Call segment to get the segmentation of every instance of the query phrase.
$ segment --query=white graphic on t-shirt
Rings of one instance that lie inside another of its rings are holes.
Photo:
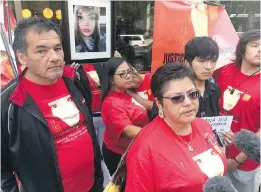
[[[224,165],[222,160],[218,154],[212,149],[210,149],[192,158],[195,162],[196,161],[201,171],[207,175],[209,179],[210,178],[216,176],[223,175],[224,173]]]
[[[138,95],[147,100],[148,100],[148,96],[147,91],[143,91],[141,92],[137,92]],[[134,103],[136,105],[141,107],[145,109],[144,107],[133,98],[132,99],[132,103]]]
[[[229,111],[229,110],[233,109],[236,105],[240,98],[240,94],[241,95],[244,93],[236,89],[235,88],[233,92],[232,89],[234,89],[230,86],[228,86],[228,87],[225,91],[224,93],[223,106],[224,109]],[[231,92],[232,90],[232,94]]]
[[[51,109],[53,116],[60,118],[60,119],[71,127],[75,125],[79,122],[80,116],[79,111],[72,99],[70,95],[68,95],[52,102],[48,103],[48,104],[51,108]]]

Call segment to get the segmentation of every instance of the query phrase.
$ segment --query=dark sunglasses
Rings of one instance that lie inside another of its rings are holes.
[[[161,97],[164,98],[169,99],[171,100],[173,104],[179,104],[184,102],[185,98],[185,94],[178,94],[180,95],[176,95],[172,97]],[[186,94],[190,100],[194,100],[199,98],[200,94],[201,93],[197,90],[194,91],[193,91],[186,93]]]
[[[133,74],[133,70],[131,69],[126,70],[128,71],[122,71],[118,73],[113,74],[116,75],[118,75],[122,78],[126,78],[128,74],[131,75]]]

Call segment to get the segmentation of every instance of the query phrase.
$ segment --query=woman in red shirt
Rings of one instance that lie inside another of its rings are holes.
[[[146,109],[138,105],[133,102],[132,97],[127,94],[126,90],[132,86],[132,75],[133,71],[127,63],[123,59],[118,57],[114,57],[109,60],[106,65],[107,74],[108,76],[101,81],[102,89],[102,100],[101,113],[105,126],[104,140],[103,149],[103,153],[105,162],[109,170],[111,175],[115,172],[118,163],[123,153],[124,153],[132,139],[136,136],[143,126],[149,122]]]
[[[159,116],[142,129],[127,153],[126,161],[127,169],[126,192],[143,192],[147,191],[152,192],[170,191],[181,192],[193,191],[194,192],[202,192],[204,184],[208,178],[219,175],[225,175],[227,168],[226,159],[216,140],[211,127],[205,120],[196,117],[199,105],[199,92],[195,87],[195,77],[193,72],[185,64],[178,62],[173,63],[169,63],[159,68],[152,77],[152,91],[159,109]]]

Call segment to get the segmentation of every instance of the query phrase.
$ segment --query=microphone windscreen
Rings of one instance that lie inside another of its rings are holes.
[[[224,176],[216,176],[209,179],[208,180],[204,185],[203,188],[203,192],[237,192],[237,190],[235,188],[228,179]]]
[[[243,152],[251,159],[260,164],[260,138],[252,132],[248,130],[242,129],[241,131],[235,134],[233,138],[233,142],[238,149]]]

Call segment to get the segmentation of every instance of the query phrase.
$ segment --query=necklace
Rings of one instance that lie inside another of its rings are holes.
[[[190,142],[188,143],[183,140],[179,135],[175,133],[180,139],[181,141],[185,143],[188,147],[188,150],[192,152],[194,151],[194,149],[191,145],[192,141],[192,130],[191,128],[191,133]],[[174,130],[174,132],[175,132],[175,131]]]
[[[232,96],[235,90],[236,89],[242,84],[248,80],[249,80],[249,78],[253,76],[260,71],[260,69],[258,70],[247,77],[236,86],[235,85],[235,89],[234,87],[230,92],[230,93]],[[232,84],[234,84],[234,80],[237,73],[236,72],[232,80]]]
[[[194,151],[194,149],[191,145],[192,141],[192,135],[193,131],[192,133],[192,128],[191,126],[191,131],[190,142],[188,143],[183,140],[173,129],[173,128],[172,129],[176,136],[177,134],[178,138],[188,146],[188,150],[192,152]],[[175,127],[171,124],[173,123],[171,123],[166,119],[165,118],[165,122],[171,127]]]

